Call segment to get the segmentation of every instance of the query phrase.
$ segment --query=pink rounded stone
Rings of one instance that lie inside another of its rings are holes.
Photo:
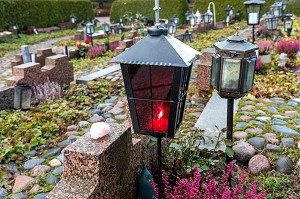
[[[285,111],[285,114],[283,115],[288,116],[293,116],[297,114],[297,111]]]
[[[250,110],[256,107],[252,105],[246,105],[242,107],[241,110],[246,111],[246,110]]]
[[[243,115],[239,117],[242,118],[240,119],[247,121],[251,119],[251,117],[246,115]]]
[[[31,176],[35,177],[39,177],[40,176],[44,173],[45,173],[51,169],[49,166],[45,165],[39,165],[35,166],[31,171],[32,176],[31,174]]]
[[[256,155],[252,157],[249,161],[248,166],[251,173],[251,174],[255,175],[261,172],[266,171],[270,169],[270,164],[267,158],[263,155]]]
[[[249,160],[249,159],[255,155],[255,148],[251,145],[249,143],[242,141],[238,141],[237,144],[232,147],[232,148],[234,152],[234,156],[237,160],[241,162],[245,162]]]
[[[245,132],[257,134],[260,134],[264,131],[262,129],[258,128],[249,128],[245,130],[247,131]]]
[[[28,176],[22,175],[20,175],[15,178],[15,183],[14,183],[12,191],[13,193],[21,191],[26,191],[35,180],[34,178]]]
[[[97,140],[98,139],[104,137],[104,136],[109,134],[110,130],[110,127],[108,123],[102,122],[95,122],[97,123],[93,123],[90,129],[90,135],[91,139]]]
[[[247,137],[247,133],[242,131],[238,131],[234,132],[233,136],[237,139],[242,139]]]
[[[57,159],[51,159],[53,160],[49,161],[50,166],[53,167],[60,166],[62,163]]]
[[[276,136],[276,134],[272,133],[268,133],[264,134],[264,136],[267,141],[271,143],[278,143],[279,141]]]

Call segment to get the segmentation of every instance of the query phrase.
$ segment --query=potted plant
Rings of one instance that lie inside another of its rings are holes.
[[[257,45],[259,49],[259,56],[262,63],[270,63],[272,60],[272,56],[271,52],[272,48],[272,43],[271,41],[267,41],[261,40],[257,42]]]

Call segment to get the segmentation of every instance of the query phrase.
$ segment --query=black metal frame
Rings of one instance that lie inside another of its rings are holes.
[[[146,99],[136,98],[133,96],[133,92],[130,79],[130,75],[128,69],[130,66],[130,64],[121,64],[121,68],[128,100],[129,107],[133,125],[134,132],[138,134],[149,135],[156,137],[163,137],[174,138],[176,130],[178,129],[181,123],[183,118],[184,108],[189,82],[191,72],[192,64],[188,67],[175,67],[174,70],[172,86],[171,91],[171,96],[169,101],[159,100]],[[142,130],[140,129],[138,117],[134,100],[144,100],[154,102],[166,102],[170,104],[169,116],[168,121],[168,132],[156,132],[148,130]],[[149,67],[160,67],[162,66],[149,65]],[[180,87],[184,87],[181,90]],[[180,108],[180,103],[182,104]]]

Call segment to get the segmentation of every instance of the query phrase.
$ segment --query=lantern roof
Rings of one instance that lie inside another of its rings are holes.
[[[148,31],[149,34],[141,40],[117,56],[113,58],[110,62],[117,62],[127,64],[152,65],[163,66],[187,67],[191,65],[198,57],[200,53],[172,36],[168,35],[168,30],[161,26],[154,26],[156,27],[149,28]]]
[[[250,1],[245,1],[244,3],[245,5],[256,4],[264,4],[265,2],[266,1],[258,0],[248,0]]]
[[[230,51],[243,52],[245,53],[259,49],[258,48],[258,46],[246,41],[247,40],[237,34],[227,38],[226,40],[219,42],[215,43],[214,45],[218,50],[225,51]]]

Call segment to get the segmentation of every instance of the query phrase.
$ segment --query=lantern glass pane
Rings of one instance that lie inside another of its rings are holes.
[[[211,85],[215,88],[217,88],[219,77],[220,60],[220,56],[217,54],[213,54],[212,60],[212,64]]]
[[[139,126],[140,130],[148,130],[149,132],[151,126],[149,124],[152,120],[152,108],[151,101],[149,100],[134,100],[136,110],[138,121]]]
[[[241,60],[237,59],[226,58],[224,59],[223,60],[222,81],[221,82],[221,90],[224,90],[237,91],[239,87],[239,83],[240,71]]]
[[[151,74],[152,94],[152,99],[157,100],[170,100],[171,98],[171,92],[173,80],[174,72],[174,67],[170,67],[168,66],[164,67],[160,66],[152,66],[151,69]]]
[[[168,124],[170,108],[170,103],[168,102],[162,102],[152,101],[153,108],[152,117],[148,122],[149,130],[156,132],[168,132]]]
[[[284,28],[286,32],[287,30],[292,28],[292,20],[288,20],[284,21]]]
[[[133,96],[135,98],[139,98],[150,99],[151,97],[151,91],[150,72],[150,66],[132,65],[128,65],[128,70],[130,78]]]
[[[254,58],[250,58],[246,60],[245,72],[244,85],[243,91],[244,93],[249,91],[252,90],[253,83],[254,77],[254,72],[256,61],[256,57],[252,57]]]
[[[251,25],[255,25],[259,23],[260,6],[261,5],[255,4],[251,4],[253,5],[248,5],[247,8],[248,20],[248,24]]]

